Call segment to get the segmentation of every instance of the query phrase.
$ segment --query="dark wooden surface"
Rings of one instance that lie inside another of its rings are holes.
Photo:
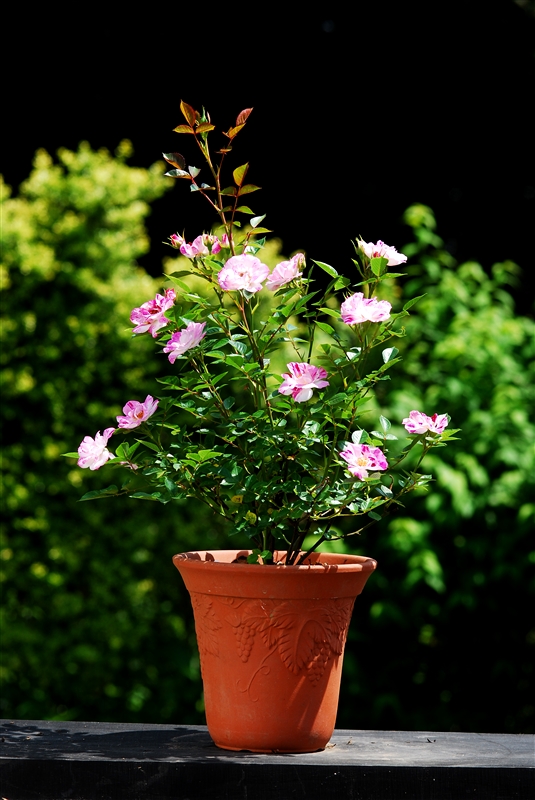
[[[235,753],[215,748],[204,726],[197,726],[0,720],[0,794],[7,800],[110,800],[131,798],[135,800],[242,800],[286,800],[291,798],[377,800],[459,800],[465,798],[500,800],[535,800],[535,736],[525,735],[337,730],[325,751],[303,755]]]

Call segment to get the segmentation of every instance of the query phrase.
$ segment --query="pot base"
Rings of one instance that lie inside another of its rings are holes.
[[[218,743],[214,739],[214,744],[220,749],[236,752],[249,752],[257,754],[298,754],[318,752],[322,752],[325,748],[325,746],[311,750],[299,748],[300,749],[282,749],[278,750],[274,749],[266,750],[268,749],[258,749],[229,746]]]

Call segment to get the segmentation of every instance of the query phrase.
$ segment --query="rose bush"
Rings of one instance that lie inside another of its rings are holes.
[[[108,463],[131,471],[124,484],[85,495],[85,499],[116,494],[166,503],[190,497],[198,500],[229,521],[234,531],[253,541],[253,561],[271,562],[275,550],[287,550],[286,564],[301,563],[321,542],[338,537],[335,525],[344,517],[355,517],[358,533],[384,516],[409,492],[428,484],[432,476],[418,472],[427,451],[452,439],[455,430],[445,430],[449,416],[410,411],[406,427],[410,435],[405,447],[400,446],[387,418],[378,413],[380,430],[365,430],[366,406],[376,385],[389,378],[387,371],[400,360],[392,341],[404,334],[399,324],[415,299],[393,314],[391,303],[381,296],[385,282],[400,275],[387,269],[406,262],[406,256],[383,242],[355,241],[354,278],[345,277],[329,264],[315,260],[307,271],[305,255],[300,252],[271,269],[260,259],[269,229],[262,227],[265,215],[256,216],[242,199],[260,188],[244,182],[249,164],[234,168],[232,185],[223,186],[222,168],[252,110],[245,109],[228,132],[216,166],[207,140],[215,127],[207,115],[182,102],[181,109],[187,122],[174,130],[192,136],[207,163],[210,183],[197,182],[201,169],[189,165],[180,153],[163,154],[174,168],[166,174],[190,182],[190,189],[206,198],[218,214],[220,227],[213,233],[198,234],[189,245],[183,234],[173,233],[168,243],[188,259],[189,269],[171,273],[172,288],[132,310],[133,335],[151,334],[176,371],[162,381],[164,394],[159,400],[129,401],[118,418],[117,434],[136,429],[133,443],[121,442],[113,455],[106,448],[112,429],[80,445],[78,465],[95,469]],[[398,467],[416,446],[421,452],[407,473]],[[311,277],[315,265],[329,277],[326,287]],[[316,534],[313,545],[302,548],[308,534]],[[248,226],[242,226],[241,215],[249,217]],[[275,293],[266,300],[264,290]]]

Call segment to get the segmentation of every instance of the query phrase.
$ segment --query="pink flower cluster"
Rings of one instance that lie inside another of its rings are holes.
[[[207,323],[199,323],[188,321],[187,327],[173,333],[170,339],[164,347],[163,352],[169,354],[168,359],[172,365],[178,356],[182,355],[187,351],[199,345],[200,341],[205,337],[204,329]]]
[[[437,434],[441,434],[448,425],[448,418],[447,414],[439,415],[435,413],[430,417],[420,411],[412,410],[407,418],[403,419],[402,423],[408,432],[412,434],[422,434],[428,432]]]
[[[181,254],[189,258],[194,258],[201,256],[215,255],[221,251],[222,247],[229,247],[229,242],[227,234],[224,234],[221,240],[216,236],[209,234],[203,234],[196,237],[192,243],[187,243],[184,238],[177,234],[173,234],[170,238],[172,246],[180,250]]]
[[[107,444],[116,429],[111,427],[104,430],[103,435],[98,431],[94,438],[85,436],[78,449],[78,467],[97,470],[109,460],[116,457],[107,449]],[[143,403],[133,400],[128,401],[123,408],[123,415],[117,416],[118,425],[119,429],[133,429],[137,427],[154,414],[157,409],[159,401],[148,395]],[[131,468],[137,468],[130,464]]]
[[[348,471],[353,475],[362,480],[368,477],[368,471],[385,470],[388,468],[388,463],[382,451],[377,447],[370,446],[351,443],[347,443],[344,449],[340,452],[340,456],[348,463]]]
[[[132,429],[138,427],[143,422],[153,415],[157,409],[159,401],[148,395],[143,403],[133,400],[128,401],[123,408],[123,416],[117,416],[118,426],[123,429]]]
[[[255,256],[245,253],[246,254],[230,257],[218,275],[218,282],[222,289],[226,291],[242,290],[251,293],[258,293],[263,287],[263,282],[267,279],[266,288],[271,291],[276,291],[302,275],[300,268],[304,265],[305,256],[299,252],[288,261],[280,262],[270,274],[268,266],[264,264]]]
[[[141,333],[150,332],[153,337],[157,336],[159,330],[167,325],[170,320],[165,317],[165,312],[172,307],[176,299],[176,293],[174,289],[167,289],[164,295],[157,294],[153,300],[148,301],[141,306],[133,309],[130,316],[130,320],[137,326],[133,329],[133,333]]]
[[[403,254],[398,253],[395,247],[388,246],[380,240],[376,244],[372,243],[367,243],[359,239],[358,244],[359,248],[369,259],[377,257],[383,257],[388,259],[388,266],[396,266],[406,262],[408,257]]]
[[[303,253],[298,253],[288,261],[283,261],[277,265],[269,276],[266,284],[266,288],[271,291],[276,291],[302,275],[300,268],[304,265],[305,257]]]
[[[286,365],[290,372],[281,374],[284,379],[278,391],[284,395],[291,395],[296,402],[305,402],[311,399],[314,389],[320,389],[329,385],[329,381],[325,380],[327,376],[326,370],[307,363],[296,362],[292,362]]]
[[[365,298],[362,292],[357,292],[346,299],[341,305],[341,315],[343,322],[349,325],[360,324],[367,321],[376,322],[386,321],[390,316],[392,306],[388,301],[382,300],[377,300],[377,298]]]

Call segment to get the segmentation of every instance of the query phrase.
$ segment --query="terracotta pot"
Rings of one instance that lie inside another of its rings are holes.
[[[207,727],[216,745],[224,749],[260,752],[310,752],[324,749],[333,733],[337,709],[344,647],[354,602],[377,565],[374,560],[366,557],[334,554],[313,554],[305,566],[266,566],[234,563],[237,557],[247,556],[250,551],[227,550],[191,552],[175,555],[173,561],[183,578],[192,600],[204,688]],[[275,560],[284,560],[285,553],[275,553]]]

